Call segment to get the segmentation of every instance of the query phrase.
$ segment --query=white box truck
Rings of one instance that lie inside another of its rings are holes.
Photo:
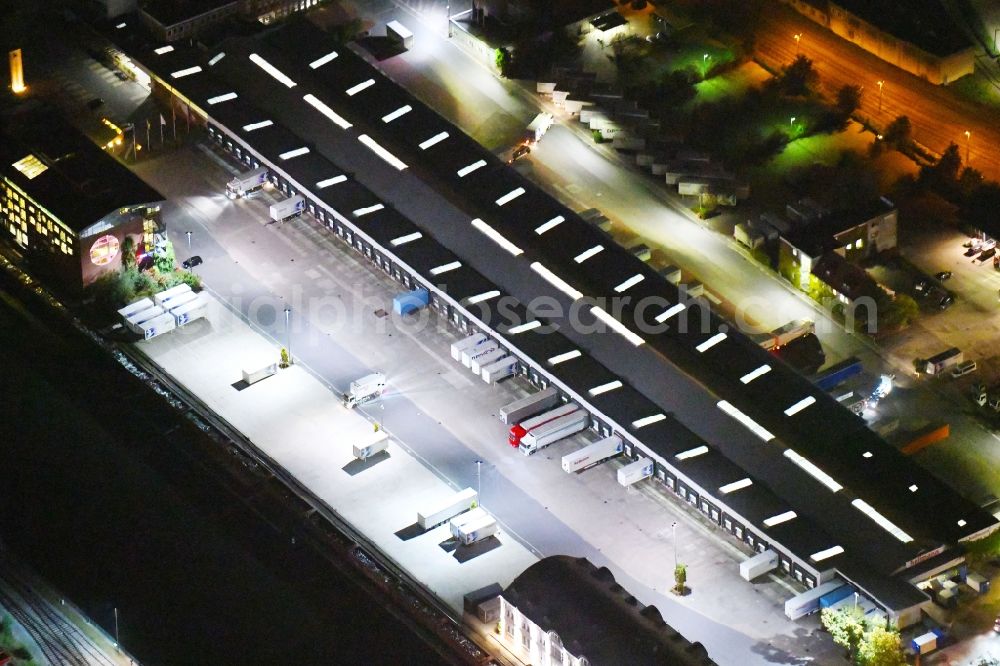
[[[480,507],[477,507],[456,516],[449,521],[449,528],[453,537],[457,539],[460,537],[460,528],[467,523],[480,519],[484,516],[488,515],[486,511]]]
[[[231,199],[243,197],[263,187],[267,180],[268,170],[264,167],[259,167],[240,174],[233,178],[227,185],[226,194]]]
[[[503,358],[507,355],[507,351],[499,348],[471,359],[470,369],[474,375],[480,375],[483,368]]]
[[[344,404],[347,408],[352,409],[358,405],[363,404],[376,399],[382,395],[386,384],[386,378],[384,374],[380,373],[373,373],[352,382],[344,399]]]
[[[507,356],[482,368],[481,375],[483,381],[489,384],[493,384],[515,373],[518,362],[517,358],[512,356]]]
[[[301,214],[305,208],[305,204],[304,200],[301,196],[295,195],[269,206],[270,220],[277,222],[281,222]]]
[[[208,302],[204,295],[200,294],[197,297],[176,307],[171,307],[170,313],[175,319],[176,326],[180,327],[207,315]],[[171,300],[170,304],[174,303]]]
[[[382,430],[365,430],[352,438],[354,441],[352,445],[353,455],[360,460],[364,460],[373,456],[387,449],[389,441],[387,433]]]
[[[512,402],[501,409],[499,415],[501,422],[505,424],[512,424],[519,423],[548,409],[555,406],[559,400],[558,390],[550,386],[538,392]]]
[[[153,295],[153,299],[156,306],[162,306],[171,299],[178,296],[192,291],[190,285],[186,284],[180,284]]]
[[[480,344],[486,340],[486,335],[482,333],[475,333],[466,337],[451,344],[451,357],[456,361],[461,361],[461,352],[474,346]]]
[[[467,546],[487,538],[495,534],[498,530],[497,521],[485,511],[473,519],[462,523],[458,530],[458,539],[462,544]]]
[[[154,306],[154,302],[147,297],[138,300],[118,310],[118,313],[124,321],[130,317]]]
[[[620,437],[614,435],[604,438],[585,447],[562,457],[562,467],[568,474],[581,471],[619,454],[623,451],[623,442]]]
[[[652,476],[654,471],[654,462],[649,458],[643,458],[627,465],[617,470],[617,479],[620,485],[625,486],[630,486],[637,482]]]
[[[144,339],[148,340],[173,330],[176,326],[173,316],[168,313],[163,314],[143,322],[139,326]]]
[[[589,414],[581,409],[529,430],[521,439],[519,446],[520,451],[525,455],[530,455],[553,443],[585,429],[589,423]]]
[[[417,512],[417,523],[420,528],[426,531],[472,508],[477,504],[478,496],[477,492],[470,488],[466,488],[435,504],[426,511]]]
[[[461,362],[466,368],[471,368],[471,362],[474,357],[478,357],[495,350],[499,347],[498,343],[488,338],[487,340],[473,347],[465,349],[461,353]]]
[[[741,562],[739,566],[740,574],[744,580],[749,581],[776,569],[779,565],[779,558],[777,553],[768,549],[749,558]]]

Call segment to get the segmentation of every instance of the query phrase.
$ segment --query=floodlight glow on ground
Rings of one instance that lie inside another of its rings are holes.
[[[339,56],[336,51],[332,51],[313,61],[309,65],[309,67],[314,70],[328,63]]]
[[[296,83],[286,75],[256,53],[249,54],[249,59],[279,82],[289,88],[295,87]]]
[[[388,123],[404,115],[412,110],[412,107],[409,105],[405,105],[382,117],[382,121],[385,123]]]
[[[556,275],[554,273],[539,262],[533,262],[530,266],[532,270],[540,275],[553,286],[574,300],[577,300],[583,297],[582,293],[574,288],[564,280]]]
[[[351,123],[334,111],[326,104],[310,93],[303,97],[304,100],[341,128],[346,130],[352,127]]]
[[[484,234],[512,255],[517,256],[523,253],[522,249],[512,243],[496,230],[487,224],[482,220],[477,218],[471,221],[472,226]]]
[[[360,142],[361,142],[378,155],[378,156],[398,170],[404,170],[408,166],[400,160],[394,155],[365,134],[358,136]]]
[[[347,179],[346,175],[340,175],[319,181],[316,184],[316,188],[323,189],[330,186],[341,183],[346,181]]]
[[[544,223],[535,229],[535,234],[541,235],[554,228],[566,220],[563,215],[559,215]]]
[[[566,361],[582,356],[582,352],[578,350],[573,350],[552,357],[548,359],[548,363],[553,366]]]
[[[757,423],[746,414],[727,401],[723,400],[716,405],[725,413],[739,422],[765,442],[768,442],[774,439],[774,435]]]

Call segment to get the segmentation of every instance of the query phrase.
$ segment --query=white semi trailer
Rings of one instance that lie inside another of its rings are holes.
[[[125,325],[133,332],[139,334],[143,334],[142,324],[156,317],[163,315],[166,311],[161,307],[155,305],[146,309],[131,315],[125,319]]]
[[[168,313],[163,313],[138,325],[145,340],[148,340],[173,330],[176,326],[174,317]]]
[[[620,437],[614,435],[604,438],[585,447],[562,457],[562,468],[568,473],[581,471],[619,454],[623,451],[623,442]]]
[[[472,508],[476,505],[478,498],[477,492],[470,488],[465,488],[424,511],[418,512],[417,517],[417,525],[425,531],[445,522],[454,517]]]
[[[379,398],[383,393],[386,383],[386,378],[384,374],[380,373],[373,373],[352,382],[344,399],[344,404],[347,408],[352,409],[358,405],[366,403]]]
[[[208,302],[206,297],[202,294],[198,294],[196,297],[175,307],[171,306],[170,313],[175,319],[175,324],[179,327],[206,316],[208,308]]]
[[[295,195],[269,206],[270,220],[277,222],[281,222],[301,214],[305,208],[305,204],[304,200],[301,196]]]
[[[654,469],[654,463],[652,459],[648,458],[643,458],[618,469],[617,474],[617,479],[620,485],[625,486],[629,486],[653,475]]]
[[[457,539],[460,537],[460,530],[462,526],[472,521],[478,520],[488,515],[486,511],[480,507],[477,507],[456,516],[449,521],[449,528],[453,537]]]
[[[153,295],[154,305],[166,307],[164,304],[171,299],[190,292],[192,291],[191,287],[187,284],[183,283],[170,288]]]
[[[497,521],[491,516],[484,511],[482,514],[471,520],[465,522],[459,527],[457,537],[462,544],[467,546],[487,538],[495,534],[498,530]]]
[[[476,345],[480,344],[486,340],[486,335],[481,333],[474,333],[465,338],[452,343],[451,348],[451,357],[456,361],[461,361],[461,355],[463,351]]]
[[[515,401],[507,405],[500,410],[499,417],[503,424],[516,424],[555,406],[559,400],[558,390],[550,386],[538,392]]]
[[[461,355],[461,361],[464,366],[471,369],[471,363],[473,358],[477,358],[499,348],[498,342],[488,339],[472,347],[462,350]]]
[[[482,369],[507,356],[507,351],[499,348],[490,352],[483,354],[471,359],[470,366],[470,370],[477,375],[481,375]]]
[[[230,180],[227,186],[226,194],[230,199],[234,199],[246,196],[253,192],[262,188],[267,181],[268,170],[264,167],[259,167],[240,174]]]
[[[582,410],[578,410],[530,430],[521,439],[519,446],[520,451],[525,455],[530,455],[553,443],[585,429],[589,423],[589,414]]]
[[[362,461],[369,458],[387,449],[389,441],[387,433],[383,430],[373,431],[365,431],[356,435],[352,446],[354,457]]]
[[[154,306],[154,302],[146,296],[118,310],[118,314],[124,320],[126,320],[130,317]]]
[[[489,384],[494,384],[499,381],[514,374],[517,368],[518,362],[517,358],[512,356],[505,356],[505,357],[489,365],[482,368],[481,375],[483,381]]]

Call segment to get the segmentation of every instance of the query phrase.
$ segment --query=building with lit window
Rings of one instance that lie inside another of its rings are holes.
[[[605,567],[598,568],[586,559],[566,556],[550,556],[537,562],[520,574],[499,597],[499,633],[508,648],[529,663],[545,666],[581,666],[618,663],[633,666],[668,664],[676,666],[710,666],[715,663],[709,657],[703,645],[688,640],[664,621],[655,606],[644,606],[616,582],[612,573]]]
[[[265,25],[297,12],[307,10],[320,4],[322,0],[148,0],[141,5],[140,14],[143,22],[157,40],[170,43],[194,37],[206,29],[232,17],[237,17],[251,21],[257,21]]]
[[[5,128],[0,143],[0,218],[3,222],[0,238],[23,256],[33,271],[51,280],[54,287],[67,292],[78,291],[104,273],[121,267],[123,249],[128,246],[125,239],[130,238],[138,258],[150,253],[165,234],[159,218],[159,205],[164,198],[56,114],[45,112],[32,112],[15,117]]]

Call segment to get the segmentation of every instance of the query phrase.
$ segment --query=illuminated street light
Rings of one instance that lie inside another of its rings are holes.
[[[964,132],[966,139],[966,165],[968,165],[970,160],[970,151],[971,135],[971,131],[967,130]]]
[[[879,99],[878,112],[881,113],[882,109],[882,98],[884,81],[880,79],[877,83],[879,90]]]
[[[677,557],[676,536],[676,532],[677,522],[675,521],[671,525],[672,529],[673,551],[674,565],[674,569],[676,572],[677,564]]]
[[[192,231],[185,231],[185,232],[187,239],[189,248],[190,250],[191,246]]]
[[[796,46],[795,55],[798,56],[799,54],[799,49],[801,37],[801,33],[798,33],[793,35],[793,39],[795,40]]]
[[[284,310],[286,326],[286,350],[288,354],[289,363],[291,363],[292,355],[291,356],[290,333],[290,316],[291,310],[290,306],[286,306]]]

